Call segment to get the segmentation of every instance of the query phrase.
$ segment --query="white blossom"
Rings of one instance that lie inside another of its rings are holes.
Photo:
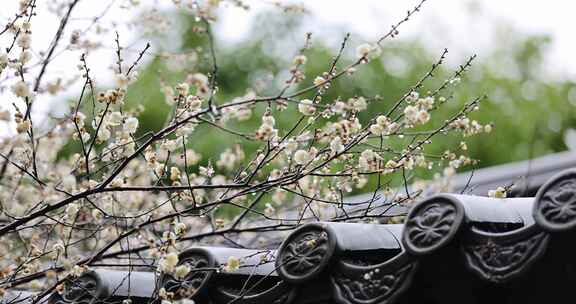
[[[189,87],[188,83],[181,83],[177,85],[176,88],[177,93],[182,96],[186,96],[187,95],[189,91]]]
[[[297,65],[301,65],[306,64],[307,60],[307,57],[304,55],[299,55],[295,57],[293,61],[293,64]]]
[[[204,176],[211,177],[213,176],[215,172],[212,166],[206,166],[208,167],[202,166],[200,166],[199,169],[199,173]]]
[[[18,123],[17,124],[16,129],[18,133],[24,133],[28,131],[31,127],[31,123],[30,120],[24,120]]]
[[[378,161],[382,158],[376,153],[370,149],[366,149],[360,154],[359,161],[359,168],[364,171],[374,170],[377,169]]]
[[[298,106],[298,109],[301,114],[309,116],[314,114],[316,109],[314,105],[313,104],[312,100],[306,99],[302,99],[304,100],[301,100]]]
[[[338,136],[334,137],[330,143],[330,148],[333,153],[339,153],[344,151],[345,147],[342,142],[342,139]]]
[[[227,261],[223,269],[227,272],[233,272],[239,269],[240,265],[240,261],[237,257],[231,256],[230,256]]]
[[[74,203],[72,203],[67,206],[65,211],[68,218],[70,219],[74,218],[79,210],[79,208],[78,204]]]
[[[171,152],[175,151],[180,145],[180,141],[178,140],[166,140],[161,144],[161,148]]]
[[[110,130],[104,127],[101,127],[98,132],[97,140],[104,142],[111,138],[111,134]]]
[[[16,96],[24,98],[30,96],[30,91],[28,86],[26,82],[22,81],[18,81],[11,87],[12,91]]]
[[[262,118],[262,123],[261,125],[256,132],[256,138],[264,140],[269,140],[273,139],[277,136],[278,132],[278,130],[274,127],[275,123],[275,120],[273,116],[269,115],[264,115]]]
[[[267,125],[274,126],[275,124],[275,120],[273,116],[269,115],[264,115],[262,119],[262,123]]]
[[[158,296],[162,299],[161,304],[173,304],[172,300],[171,302],[165,299],[172,298],[174,294],[173,292],[169,292],[164,288],[160,288],[158,292]]]
[[[384,132],[384,128],[379,124],[372,124],[369,129],[372,134],[379,136],[383,134]]]
[[[323,77],[319,76],[318,76],[314,79],[313,84],[316,86],[320,86],[326,81]]]
[[[347,108],[347,104],[341,101],[336,101],[338,102],[335,102],[332,108],[334,112],[340,114],[344,114]]]
[[[190,267],[187,265],[180,265],[175,268],[174,275],[176,279],[183,279],[190,271]]]
[[[195,112],[193,111],[197,111],[201,108],[202,104],[202,99],[199,97],[195,95],[189,95],[186,99],[187,106],[190,111]]]
[[[60,242],[55,243],[52,247],[52,250],[56,252],[56,253],[60,253],[64,252],[65,248],[64,244]]]
[[[410,105],[408,106],[406,106],[404,110],[404,115],[407,120],[411,122],[415,122],[419,113],[418,107]]]
[[[120,187],[124,185],[124,179],[119,177],[118,177],[113,180],[112,181],[110,184],[111,187],[116,188]]]
[[[489,197],[496,198],[506,198],[507,196],[507,192],[505,188],[500,186],[501,187],[498,187],[494,190],[489,190],[488,195]]]
[[[286,140],[285,149],[286,153],[291,154],[298,148],[298,144],[297,141],[292,138],[290,138],[287,142]]]
[[[308,151],[304,150],[299,150],[294,153],[294,157],[293,158],[295,163],[299,165],[304,165],[308,163],[311,159],[310,153]]]
[[[17,40],[17,45],[23,49],[27,49],[30,48],[31,42],[31,35],[27,33],[24,33],[20,34]]]
[[[27,21],[29,20],[24,20],[21,24],[20,26],[22,30],[26,31],[30,31],[31,27],[31,22]]]
[[[356,111],[359,112],[366,110],[368,105],[367,104],[366,99],[363,97],[357,97],[355,98],[351,98],[349,101],[350,106]]]
[[[8,59],[8,55],[4,49],[5,48],[0,48],[0,69],[6,65],[7,65],[9,60]]]
[[[385,168],[389,171],[387,172],[391,172],[396,169],[397,169],[399,165],[397,164],[399,163],[394,160],[388,160],[385,165]]]
[[[26,50],[20,53],[19,58],[18,60],[23,64],[29,62],[32,57],[32,53],[30,51]]]
[[[209,86],[209,80],[207,76],[201,73],[194,73],[196,74],[189,75],[187,79],[188,82],[193,85],[197,88],[198,93],[203,94],[204,94],[208,93],[209,89],[208,84]]]
[[[428,97],[418,99],[417,104],[420,108],[428,110],[432,109],[434,105],[434,97],[430,96],[426,96]]]
[[[276,211],[274,207],[269,203],[266,203],[265,206],[264,212],[265,216],[269,217],[270,218],[274,216]]]
[[[86,116],[81,112],[77,112],[74,116],[73,118],[74,122],[78,127],[79,128],[81,128],[85,126],[85,120]]]
[[[75,189],[76,185],[76,178],[75,176],[71,174],[66,174],[62,179],[62,185],[66,190],[70,191]]]
[[[376,123],[384,127],[385,127],[390,123],[390,119],[387,117],[383,115],[379,115],[376,120]]]
[[[136,132],[137,129],[139,124],[139,120],[135,117],[128,117],[124,123],[123,127],[125,131],[131,134]]]
[[[233,149],[226,149],[222,154],[221,152],[220,157],[219,159],[216,163],[217,167],[222,168],[224,168],[228,170],[232,170],[235,166],[236,164],[237,158],[236,154],[231,150]]]
[[[93,209],[91,213],[93,219],[97,221],[101,220],[104,216],[103,212],[101,210],[97,209]]]
[[[406,99],[407,102],[415,102],[419,97],[420,96],[418,92],[414,91],[410,92],[410,93]]]
[[[287,195],[286,191],[281,189],[279,189],[275,191],[272,196],[272,200],[275,204],[279,205],[286,199]]]
[[[178,167],[171,167],[170,172],[170,178],[172,181],[176,181],[180,180],[180,175],[181,173]]]
[[[235,116],[238,121],[246,121],[250,119],[252,115],[252,110],[249,108],[245,107],[241,107],[235,111]]]
[[[130,82],[130,81],[129,77],[124,74],[118,73],[119,74],[115,74],[114,78],[116,87],[122,89],[126,89],[128,86]]]
[[[159,261],[158,266],[161,272],[168,273],[173,273],[177,264],[178,264],[179,259],[177,254],[173,252],[167,254]]]
[[[123,121],[123,117],[121,113],[117,111],[110,113],[110,115],[108,117],[108,124],[112,126],[117,126],[121,125]]]
[[[430,119],[430,114],[425,110],[420,110],[418,113],[417,118],[417,122],[421,124],[423,124],[427,123]]]
[[[360,44],[356,49],[356,53],[358,58],[365,58],[372,50],[373,49],[371,45],[369,44]]]
[[[74,266],[72,269],[72,275],[76,277],[80,277],[83,273],[87,271],[87,268],[83,266],[75,265]]]
[[[178,222],[174,224],[174,228],[175,234],[179,236],[179,235],[183,235],[187,230],[187,226],[186,224],[181,222]]]

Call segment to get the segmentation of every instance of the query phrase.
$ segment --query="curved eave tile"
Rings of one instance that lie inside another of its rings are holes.
[[[187,298],[192,299],[197,303],[234,303],[241,304],[264,303],[285,303],[290,297],[293,287],[279,279],[274,269],[273,263],[275,251],[239,249],[216,247],[193,247],[179,254],[179,265],[187,265],[191,270],[184,278],[178,279],[170,275],[161,275],[159,286],[172,295],[176,299]],[[230,257],[238,258],[241,262],[240,267],[230,273],[222,270]]]
[[[407,251],[423,262],[430,255],[447,256],[454,256],[456,251],[461,251],[467,268],[484,280],[493,283],[505,283],[524,274],[545,255],[548,248],[561,235],[574,232],[576,225],[576,170],[572,169],[560,173],[552,178],[540,189],[535,198],[501,199],[487,198],[475,196],[443,194],[431,197],[415,205],[408,214],[402,239]],[[518,227],[520,223],[520,228],[508,230],[504,227]],[[445,267],[460,267],[457,263]]]
[[[498,199],[466,195],[443,194],[431,197],[413,206],[404,224],[390,225],[335,223],[310,223],[300,227],[287,236],[277,251],[268,251],[207,247],[195,247],[181,253],[178,263],[189,265],[192,270],[184,279],[178,280],[166,275],[160,277],[157,285],[176,293],[184,285],[189,292],[178,296],[193,298],[197,304],[237,303],[242,304],[272,303],[277,304],[339,303],[344,304],[383,304],[425,302],[430,303],[475,303],[500,302],[498,296],[506,293],[508,303],[532,303],[533,298],[543,300],[544,287],[553,290],[547,297],[560,299],[560,295],[569,294],[576,281],[576,249],[572,245],[576,232],[576,169],[571,169],[556,175],[541,187],[535,198]],[[108,287],[115,278],[107,275],[105,280],[95,272],[81,277],[74,283],[84,291],[88,289],[99,299],[109,295]],[[230,256],[247,257],[244,262],[255,266],[230,273],[218,271]],[[66,304],[81,302],[85,294],[73,291],[64,295]],[[268,252],[274,261],[260,264],[262,252]],[[151,293],[147,288],[142,294]]]

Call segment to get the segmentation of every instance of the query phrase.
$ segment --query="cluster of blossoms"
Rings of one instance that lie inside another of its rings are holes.
[[[276,124],[275,118],[269,114],[267,114],[262,117],[262,123],[258,129],[255,135],[257,139],[264,140],[274,140],[278,135],[278,131],[275,127],[275,122]]]
[[[165,96],[165,100],[168,105],[173,106],[175,105],[182,108],[186,109],[184,101],[189,102],[193,99],[200,100],[208,93],[208,79],[206,75],[198,73],[188,75],[188,76],[185,82],[180,83],[174,87],[164,84],[161,89]],[[188,95],[191,88],[195,88],[196,94],[194,95]],[[193,110],[198,110],[201,104],[194,104],[196,105]]]
[[[184,278],[190,271],[190,267],[186,264],[178,265],[179,259],[178,254],[174,252],[165,254],[159,261],[158,264],[158,268],[160,272],[170,274],[174,276],[175,278],[180,279]]]
[[[118,104],[119,105],[123,105],[125,95],[125,91],[122,89],[111,89],[104,92],[100,92],[97,97],[97,101],[104,104],[110,104],[114,105]]]
[[[330,149],[333,154],[337,154],[343,152],[345,149],[345,147],[342,140],[339,136],[335,136],[330,142]]]
[[[439,104],[433,96],[421,97],[413,91],[386,115],[380,115],[379,96],[350,95],[329,100],[327,94],[339,78],[351,77],[362,64],[377,58],[380,48],[375,43],[358,46],[355,61],[340,72],[338,63],[306,80],[307,45],[298,52],[287,69],[290,79],[281,84],[280,93],[265,97],[257,84],[228,101],[216,86],[222,75],[204,59],[211,57],[211,50],[198,48],[183,54],[158,53],[157,59],[182,76],[176,81],[162,77],[157,89],[164,94],[164,106],[171,108],[163,126],[151,131],[140,119],[144,107],[130,107],[129,99],[141,96],[131,84],[140,81],[134,68],[147,53],[145,48],[132,66],[125,66],[126,56],[117,36],[117,59],[109,88],[97,87],[85,56],[80,57],[76,78],[84,81],[82,96],[72,103],[67,113],[48,117],[43,124],[32,115],[32,103],[48,95],[56,95],[69,87],[75,77],[31,81],[43,77],[32,75],[32,57],[45,55],[31,50],[31,27],[28,21],[19,20],[9,27],[16,49],[0,51],[0,73],[10,68],[16,77],[7,82],[15,101],[15,109],[0,108],[0,122],[10,129],[10,137],[0,139],[0,152],[3,156],[0,168],[0,218],[7,223],[0,226],[0,251],[6,258],[0,261],[0,288],[33,277],[46,277],[32,282],[39,288],[48,288],[62,278],[57,271],[73,277],[79,276],[100,260],[128,256],[126,267],[136,259],[152,259],[158,272],[183,280],[190,272],[190,267],[179,259],[179,253],[192,241],[218,242],[223,237],[231,240],[244,231],[268,231],[286,223],[283,218],[286,209],[296,210],[304,218],[350,220],[342,215],[344,195],[379,182],[382,175],[393,182],[377,185],[393,203],[410,203],[416,196],[394,194],[395,173],[407,171],[409,176],[416,175],[419,168],[437,172],[437,179],[443,181],[463,167],[475,163],[469,157],[447,151],[439,158],[424,152],[431,139],[414,133],[413,127],[425,128]],[[199,18],[192,28],[193,35],[209,35],[219,1],[173,1],[178,8],[184,8]],[[483,125],[469,118],[466,109],[442,129],[441,135],[460,130],[466,136],[490,131],[492,125]],[[149,27],[150,32],[166,32],[174,26],[159,10],[151,9],[135,24]],[[74,29],[61,51],[86,51],[99,44],[87,41],[85,32]],[[220,270],[233,273],[244,265],[241,257],[230,257]],[[288,108],[299,114],[293,125],[286,125],[290,119],[278,114]],[[160,288],[157,292],[164,301],[173,302],[175,294]],[[53,8],[62,18],[70,6],[68,0]],[[235,139],[213,139],[211,132],[222,132]],[[128,9],[139,6],[141,1],[123,1],[122,6]],[[303,93],[292,93],[299,83],[308,85]],[[24,1],[23,9],[32,17],[30,2]],[[220,153],[205,150],[206,141]],[[379,221],[401,222],[397,216]],[[466,143],[461,143],[459,153],[467,150]],[[99,28],[102,34],[109,35],[110,29]],[[314,248],[318,243],[312,239],[307,245]]]
[[[447,161],[448,161],[448,167],[455,169],[465,166],[476,164],[476,161],[464,155],[457,156],[456,154],[448,150],[447,150],[443,153],[442,158]],[[466,144],[463,141],[460,146],[461,146],[461,149],[465,151],[467,148]]]
[[[449,127],[457,130],[461,130],[465,136],[471,136],[482,133],[490,133],[492,130],[492,124],[487,124],[483,125],[478,122],[467,117],[462,117],[452,122]]]
[[[307,62],[307,58],[304,54],[299,54],[293,58],[293,65],[290,69],[290,74],[293,76],[289,79],[285,81],[288,85],[294,83],[298,83],[304,80],[305,78],[305,74],[303,70],[301,69]]]
[[[225,265],[223,266],[223,270],[226,272],[233,272],[239,269],[241,263],[240,259],[234,256],[230,256],[227,261]]]
[[[8,55],[5,50],[1,49],[0,50],[0,74],[4,69],[8,65],[9,61]]]
[[[240,104],[241,105],[227,107],[221,110],[221,116],[220,120],[223,124],[231,120],[235,120],[240,122],[247,121],[252,117],[252,110],[250,105]],[[240,103],[245,100],[249,100],[254,99],[257,95],[252,91],[248,91],[245,96],[233,98],[231,102],[233,104]]]
[[[378,58],[380,55],[382,50],[379,45],[375,44],[371,44],[365,43],[358,46],[357,45],[356,51],[356,55],[358,59],[359,59],[361,63],[367,63],[370,59],[374,58]]]
[[[346,143],[355,136],[359,134],[362,129],[362,125],[357,117],[352,117],[345,119],[341,119],[337,121],[333,122],[327,122],[322,131],[322,135],[329,138],[340,137],[343,143]]]
[[[331,114],[337,114],[343,116],[350,112],[361,112],[367,110],[368,106],[368,103],[365,97],[361,96],[357,96],[350,98],[345,102],[340,100],[336,100],[330,107]]]
[[[358,164],[360,169],[363,171],[375,171],[379,169],[381,165],[380,164],[381,160],[382,162],[382,157],[377,153],[370,149],[365,149],[367,150],[362,151],[358,160]]]
[[[405,100],[410,104],[404,108],[404,117],[408,125],[414,125],[423,124],[427,123],[430,119],[430,115],[429,110],[433,109],[434,103],[434,97],[430,96],[424,98],[420,98],[418,92],[411,92],[409,96]]]
[[[391,134],[395,132],[400,126],[397,122],[393,122],[387,117],[383,115],[381,115],[376,118],[376,123],[371,125],[370,128],[370,132],[375,135],[378,136],[386,136]]]
[[[19,54],[17,58],[10,58],[8,53],[4,50],[0,50],[0,74],[7,67],[15,70],[18,75],[22,75],[25,69],[25,65],[32,59],[31,44],[32,34],[30,21],[25,21],[19,20],[18,22],[14,22],[9,29],[14,36],[16,44],[19,48]],[[32,91],[23,76],[11,86],[11,90],[14,95],[21,98],[32,98]]]
[[[506,198],[507,196],[507,190],[503,187],[498,187],[494,190],[489,190],[488,195],[489,197],[498,198]]]
[[[309,99],[305,99],[301,100],[298,106],[298,109],[301,114],[308,116],[314,115],[316,111],[316,107],[314,105],[313,101]]]
[[[14,117],[14,121],[17,123],[16,130],[18,133],[26,133],[31,127],[31,123],[29,119],[25,119],[23,114],[19,111],[15,113]]]
[[[231,171],[244,161],[245,157],[245,153],[240,145],[236,145],[233,149],[231,148],[226,149],[225,151],[221,153],[219,159],[216,163],[216,167]]]
[[[316,153],[315,152],[315,148],[313,151],[301,150],[297,150],[294,154],[293,158],[294,162],[298,165],[305,165],[309,163],[314,157]]]

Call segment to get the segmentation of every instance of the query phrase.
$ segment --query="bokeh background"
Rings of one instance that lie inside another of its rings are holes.
[[[453,112],[465,101],[484,94],[488,96],[480,111],[473,114],[474,118],[485,123],[492,122],[495,127],[491,134],[470,139],[468,146],[471,157],[480,160],[479,168],[576,148],[576,61],[572,58],[576,50],[576,41],[573,37],[574,20],[571,14],[576,8],[572,1],[552,0],[544,2],[507,0],[495,1],[428,0],[420,13],[401,29],[399,37],[385,43],[381,57],[364,66],[354,77],[338,80],[328,92],[326,99],[347,98],[355,95],[380,96],[384,102],[372,104],[371,112],[388,107],[425,73],[446,47],[449,51],[447,63],[427,87],[432,88],[473,54],[479,55],[445,111]],[[287,75],[291,60],[304,43],[305,33],[312,32],[312,48],[306,51],[309,61],[306,67],[307,80],[311,81],[325,70],[346,32],[351,34],[350,44],[344,55],[348,61],[353,60],[355,47],[362,43],[374,41],[419,1],[391,0],[382,1],[374,0],[340,1],[317,0],[304,2],[276,1],[243,1],[251,8],[246,10],[232,1],[223,1],[213,26],[219,67],[217,100],[224,101],[243,96],[256,89],[261,94],[276,92]],[[132,107],[143,106],[140,133],[157,130],[163,125],[170,110],[159,88],[161,82],[176,84],[189,73],[209,71],[209,60],[203,51],[207,46],[206,37],[195,32],[198,21],[184,11],[175,11],[169,1],[142,1],[138,9],[106,10],[111,6],[122,5],[121,1],[83,1],[77,11],[86,17],[72,19],[71,28],[81,28],[92,21],[94,15],[101,15],[102,24],[114,26],[121,36],[126,56],[135,57],[147,40],[153,43],[152,51],[145,56],[138,81],[131,85],[126,103]],[[111,87],[111,65],[114,61],[114,31],[102,33],[104,48],[88,56],[98,88]],[[221,132],[201,128],[195,135],[194,149],[203,155],[217,155],[237,139]],[[62,115],[81,86],[77,85],[56,96],[45,97],[34,110],[35,120]],[[37,23],[44,26],[34,28],[34,44],[47,45],[58,24],[58,19],[43,11],[49,9],[40,5]],[[159,30],[144,32],[131,30],[150,12],[168,17],[169,23],[157,25]],[[53,75],[65,74],[78,63],[65,56],[59,56],[49,72]],[[436,153],[459,143],[448,138],[436,141],[427,152]],[[251,121],[234,126],[240,130],[248,130],[259,125],[259,116],[256,112]],[[296,117],[294,110],[287,110],[279,119],[281,124],[289,125]],[[2,108],[9,105],[10,92],[1,92]],[[1,17],[6,20],[14,10],[7,3]],[[163,54],[183,54],[176,60],[164,60]],[[11,133],[10,125],[1,125],[3,135]],[[65,151],[72,152],[77,148],[72,145]]]

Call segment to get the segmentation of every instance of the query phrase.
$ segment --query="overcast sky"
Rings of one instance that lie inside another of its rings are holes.
[[[550,34],[554,38],[549,57],[554,73],[572,77],[576,76],[576,61],[573,56],[576,52],[575,22],[576,1],[564,0],[530,1],[521,0],[428,0],[419,15],[402,27],[400,39],[417,37],[432,48],[447,48],[455,53],[487,53],[497,43],[492,36],[495,24],[507,23],[522,32]],[[310,0],[306,1],[289,1],[293,3],[303,3],[310,11],[311,21],[307,30],[319,35],[326,33],[333,33],[333,29],[339,29],[362,35],[367,40],[373,39],[388,29],[393,22],[405,14],[406,10],[417,4],[420,0],[357,0],[353,1],[335,0]],[[232,43],[245,39],[254,15],[263,10],[271,7],[268,0],[245,0],[253,9],[247,12],[229,5],[220,11],[221,15],[217,28],[219,39]],[[47,45],[58,26],[58,20],[51,15],[42,11],[44,1],[40,1],[39,13],[34,23],[34,38],[37,45]],[[100,0],[83,1],[77,8],[75,16],[89,17],[103,10],[110,1]],[[15,12],[18,0],[5,0],[0,15],[0,20],[5,20]],[[123,10],[111,10],[107,20],[126,20],[127,11]],[[76,19],[72,25],[80,28],[89,21]],[[342,37],[326,37],[337,41]],[[124,35],[123,39],[128,40],[132,38]],[[154,2],[143,0],[143,4]],[[162,0],[161,3],[168,3],[168,0]],[[117,0],[115,4],[123,1]]]
[[[548,34],[554,39],[548,55],[550,74],[576,78],[576,61],[573,54],[576,54],[575,18],[576,8],[576,1],[566,0],[550,0],[544,1],[522,0],[428,0],[419,15],[402,27],[400,39],[416,37],[434,49],[448,48],[451,52],[464,56],[471,53],[486,54],[499,42],[493,37],[495,25],[507,24],[522,33]],[[367,40],[376,38],[409,9],[420,1],[409,0],[357,0],[353,1],[335,0],[314,0],[302,2],[310,9],[314,21],[310,26],[309,31],[322,33],[328,29],[338,28],[365,36]],[[257,10],[247,13],[237,9],[228,9],[223,11],[220,29],[220,37],[229,41],[243,40],[249,26],[251,17]],[[337,39],[341,37],[331,37]]]

